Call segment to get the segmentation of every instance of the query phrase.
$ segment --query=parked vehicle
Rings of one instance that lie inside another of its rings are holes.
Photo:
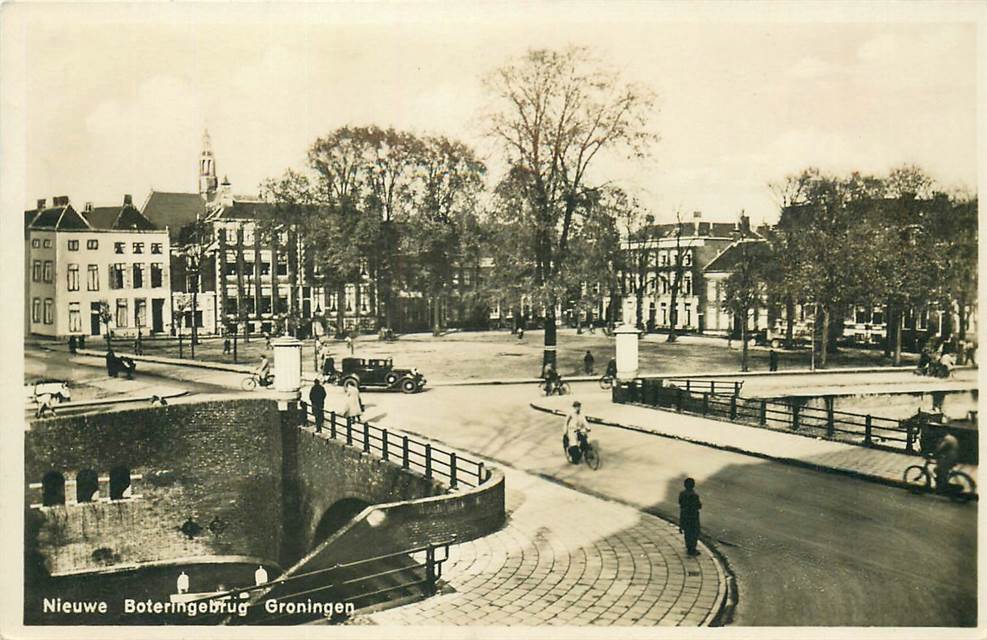
[[[40,379],[25,385],[26,397],[27,401],[47,404],[51,405],[69,401],[71,400],[71,392],[66,381],[51,379]]]
[[[368,388],[380,388],[390,390],[399,390],[405,393],[416,393],[421,391],[427,382],[424,376],[415,369],[400,369],[394,368],[392,359],[369,359],[349,357],[342,359],[340,372],[334,382],[341,386],[355,386],[362,390]]]

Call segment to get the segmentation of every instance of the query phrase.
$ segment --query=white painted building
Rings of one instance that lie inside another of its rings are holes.
[[[25,212],[25,329],[27,333],[55,337],[105,335],[107,328],[117,336],[148,335],[170,331],[171,319],[169,241],[167,230],[157,229],[133,206],[130,196],[125,196],[123,206],[95,208],[88,204],[78,213],[64,196],[55,198],[50,208],[40,199],[36,209]],[[108,327],[101,313],[104,308],[110,312]]]

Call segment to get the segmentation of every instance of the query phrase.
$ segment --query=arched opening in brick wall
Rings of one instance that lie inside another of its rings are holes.
[[[65,479],[63,473],[56,471],[49,471],[44,476],[42,480],[42,504],[45,506],[64,505],[65,501]]]
[[[76,499],[78,503],[91,502],[98,498],[99,486],[98,476],[95,470],[91,469],[84,469],[79,471],[76,477]]]
[[[130,471],[127,467],[121,466],[116,466],[111,469],[109,474],[110,494],[110,500],[117,500],[124,499],[130,496],[131,476]]]
[[[340,529],[370,504],[366,501],[354,498],[346,498],[336,502],[327,509],[319,521],[315,531],[310,549],[314,549],[316,547]]]

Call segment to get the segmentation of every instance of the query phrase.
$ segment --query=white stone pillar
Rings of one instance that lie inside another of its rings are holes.
[[[302,342],[288,335],[272,339],[274,380],[273,387],[278,399],[279,410],[285,410],[301,398]]]
[[[633,379],[637,376],[639,363],[638,345],[639,339],[639,332],[637,328],[629,324],[625,324],[615,329],[616,339],[617,378],[621,381],[628,381]]]

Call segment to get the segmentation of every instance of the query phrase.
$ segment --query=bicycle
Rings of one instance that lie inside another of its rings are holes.
[[[539,388],[543,395],[549,396],[554,395],[562,396],[571,394],[571,388],[569,384],[561,380],[552,386],[551,393],[548,392],[549,382],[544,380],[539,384]]]
[[[246,391],[253,391],[257,386],[266,387],[273,385],[273,376],[268,375],[268,376],[262,379],[260,375],[256,372],[252,372],[241,381],[241,388]]]
[[[604,374],[599,380],[599,384],[600,388],[604,390],[608,390],[612,388],[614,383],[614,377],[607,374]]]
[[[913,492],[931,491],[934,477],[934,472],[929,468],[935,460],[934,456],[924,455],[924,465],[911,465],[904,470],[903,477],[904,482],[912,487]],[[949,473],[947,479],[948,487],[943,492],[955,501],[969,501],[976,495],[976,483],[967,473],[953,469]]]
[[[580,453],[580,459],[586,463],[594,471],[599,469],[601,464],[601,459],[599,451],[597,447],[588,441],[585,435],[577,432],[578,445]],[[569,462],[578,464],[571,454],[567,438],[563,442],[564,454]]]

